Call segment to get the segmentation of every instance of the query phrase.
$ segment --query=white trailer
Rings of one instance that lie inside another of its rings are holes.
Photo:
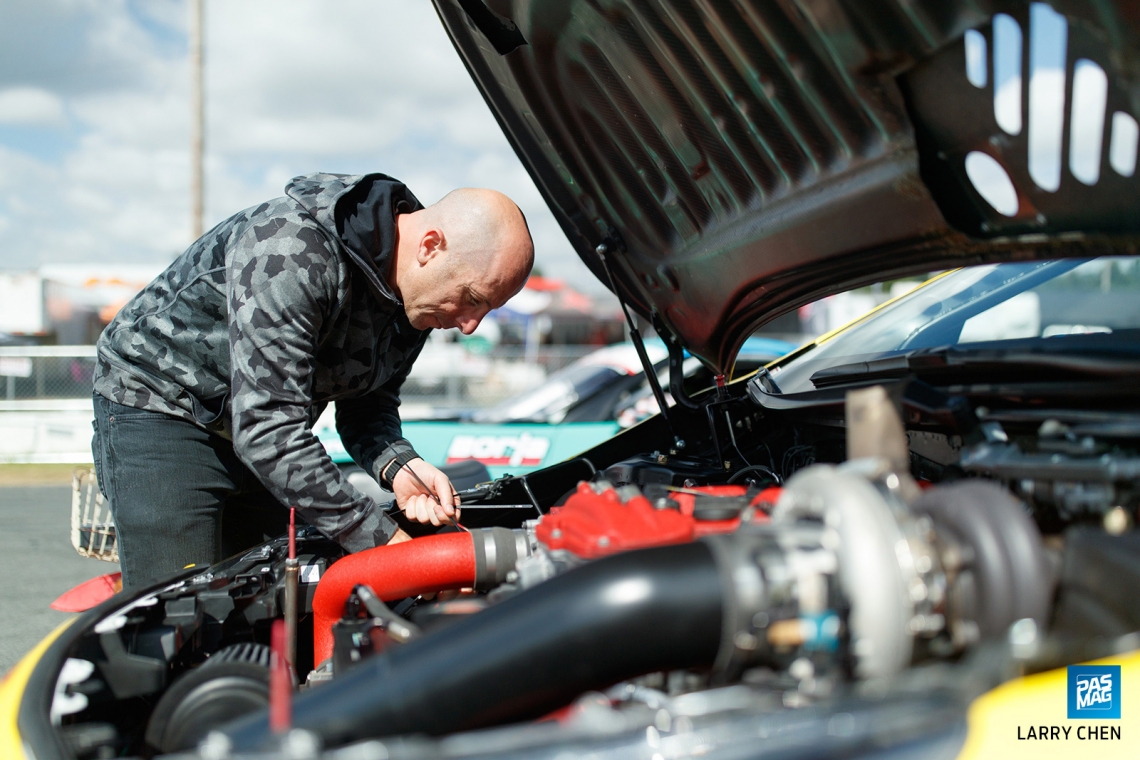
[[[0,332],[23,335],[43,335],[49,331],[46,309],[44,280],[39,273],[32,272],[0,272]]]

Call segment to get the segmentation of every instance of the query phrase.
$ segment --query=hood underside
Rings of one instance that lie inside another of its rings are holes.
[[[693,353],[723,370],[747,336],[763,322],[825,295],[906,275],[988,261],[1137,252],[1140,241],[1140,191],[1135,173],[1136,118],[1140,113],[1140,6],[1121,0],[1015,3],[938,0],[434,0],[445,27],[500,124],[584,262],[608,286],[601,248],[621,295],[645,317],[656,311]]]

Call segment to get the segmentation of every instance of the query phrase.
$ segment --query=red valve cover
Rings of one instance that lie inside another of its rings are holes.
[[[599,494],[588,483],[582,482],[562,507],[553,507],[540,521],[536,529],[537,538],[550,550],[564,549],[582,558],[591,559],[610,554],[646,547],[688,542],[703,535],[732,532],[740,525],[739,517],[720,520],[699,520],[693,517],[696,494],[673,491],[669,497],[679,505],[679,509],[657,509],[641,494],[623,504],[614,489],[607,489]],[[745,486],[700,486],[690,489],[710,496],[741,497],[747,493]],[[761,492],[748,503],[754,505],[777,500],[780,488],[769,488]],[[752,519],[765,521],[767,516],[758,511]]]

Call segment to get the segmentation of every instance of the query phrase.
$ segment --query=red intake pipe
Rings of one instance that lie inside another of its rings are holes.
[[[341,618],[347,598],[357,584],[366,584],[385,602],[426,593],[474,586],[476,581],[476,552],[472,533],[457,532],[432,535],[392,545],[380,546],[345,557],[333,564],[320,580],[313,600],[314,632],[314,665],[332,656],[333,649],[332,625]]]

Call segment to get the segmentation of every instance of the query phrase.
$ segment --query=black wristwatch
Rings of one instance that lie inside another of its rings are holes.
[[[389,491],[393,490],[393,480],[400,469],[413,460],[420,457],[406,440],[401,439],[391,444],[388,453],[395,456],[381,469],[379,479],[381,485]]]

